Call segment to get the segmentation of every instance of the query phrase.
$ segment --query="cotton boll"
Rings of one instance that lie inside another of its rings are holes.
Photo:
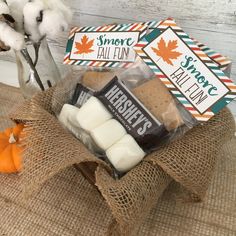
[[[16,27],[17,31],[31,35],[30,39],[35,42],[39,41],[45,35],[53,38],[63,31],[68,28],[68,24],[71,20],[72,14],[70,10],[63,1],[55,0],[11,0],[9,5],[10,11],[13,17],[16,21]],[[42,22],[39,22],[41,17],[42,17]]]
[[[57,7],[56,10],[57,8],[57,10],[62,12],[68,24],[71,22],[72,18],[72,13],[71,9],[66,6],[61,0],[59,3],[57,0],[53,0],[54,2],[58,2]]]
[[[9,8],[7,4],[6,5],[6,1],[5,3],[3,0],[1,1],[0,2],[0,14],[7,14],[11,13],[9,12]]]
[[[57,36],[60,33],[64,31],[68,28],[68,24],[64,18],[63,14],[61,12],[54,10],[45,10],[43,13],[43,20],[41,24],[39,26],[39,31],[41,35],[45,35],[49,37],[49,38],[53,38]]]
[[[43,13],[44,7],[42,3],[38,2],[30,2],[26,4],[23,9],[24,23],[24,25],[25,33],[30,36],[29,37],[32,41],[37,42],[42,38],[42,36],[39,31],[39,25],[41,22],[43,18]]]
[[[1,14],[0,17],[0,22],[5,23],[6,23],[11,27],[13,28],[14,26],[14,22],[15,22],[13,18],[8,14]],[[4,43],[4,42],[0,40],[0,51],[6,51],[10,50],[10,47]]]
[[[65,2],[61,0],[62,1],[54,0],[37,0],[35,1],[40,1],[44,3],[46,9],[47,7],[50,10],[54,10],[58,11],[62,13],[64,17],[68,24],[71,21],[72,17],[72,13],[70,9],[66,4]]]
[[[24,35],[24,31],[23,14],[23,9],[26,3],[28,3],[28,0],[12,0],[10,1],[9,2],[9,7],[11,16],[15,19],[16,23],[15,24],[15,29],[19,32],[23,33]]]
[[[25,44],[24,37],[23,35],[17,32],[7,24],[3,22],[0,22],[0,40],[4,42],[7,45],[16,50],[20,50],[24,48]]]

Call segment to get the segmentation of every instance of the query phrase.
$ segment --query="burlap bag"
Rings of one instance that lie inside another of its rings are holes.
[[[172,180],[178,181],[180,187],[179,192],[190,200],[201,200],[205,194],[212,175],[216,160],[216,154],[221,148],[225,141],[234,135],[234,120],[228,109],[223,110],[208,122],[197,127],[188,132],[185,136],[169,145],[165,145],[159,150],[146,157],[145,160],[119,180],[114,180],[111,176],[109,167],[103,162],[99,160],[92,154],[76,139],[68,132],[63,129],[54,115],[58,114],[64,103],[69,101],[78,80],[71,78],[67,78],[56,86],[43,93],[39,93],[31,99],[22,104],[11,114],[11,118],[15,121],[19,122],[24,122],[26,126],[25,130],[26,136],[24,143],[25,149],[23,161],[24,167],[21,174],[22,188],[24,194],[29,195],[36,191],[43,185],[45,181],[72,164],[85,163],[91,163],[95,182],[102,195],[111,209],[114,219],[108,230],[108,235],[136,235],[139,227],[162,193]]]

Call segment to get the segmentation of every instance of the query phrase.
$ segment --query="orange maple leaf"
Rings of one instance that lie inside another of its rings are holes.
[[[168,45],[162,37],[161,40],[157,44],[157,48],[152,47],[152,50],[166,62],[171,65],[173,65],[172,61],[170,60],[176,59],[181,55],[183,54],[177,51],[173,51],[178,47],[177,42],[177,40],[172,40],[174,41],[169,40]]]
[[[81,42],[75,42],[76,45],[76,49],[79,50],[74,53],[75,54],[87,54],[93,52],[94,50],[90,48],[93,46],[94,40],[95,39],[89,40],[89,38],[85,35],[84,34],[81,40]]]

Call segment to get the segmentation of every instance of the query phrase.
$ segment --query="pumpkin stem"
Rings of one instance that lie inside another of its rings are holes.
[[[17,141],[13,133],[11,133],[9,139],[9,143],[12,144],[16,143]]]

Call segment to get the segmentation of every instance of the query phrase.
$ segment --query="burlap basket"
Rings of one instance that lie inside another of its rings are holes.
[[[64,103],[68,102],[71,98],[73,91],[78,80],[73,78],[67,78],[56,86],[50,89],[45,92],[39,93],[30,100],[26,101],[17,108],[10,116],[15,122],[25,122],[25,127],[26,137],[24,141],[25,149],[23,160],[23,170],[21,174],[21,181],[23,193],[28,196],[35,192],[50,178],[69,166],[76,164],[81,164],[80,169],[84,170],[91,182],[95,182],[96,186],[106,201],[113,215],[114,219],[107,232],[108,235],[136,235],[141,224],[155,204],[162,193],[172,181],[178,182],[176,193],[181,199],[195,201],[202,200],[205,194],[211,178],[217,157],[217,154],[225,142],[233,136],[235,129],[235,123],[231,114],[227,108],[223,110],[208,122],[200,125],[191,130],[182,138],[168,145],[164,145],[157,151],[147,156],[145,160],[119,180],[114,180],[111,175],[109,166],[105,163],[97,158],[87,150],[85,146],[76,139],[60,125],[54,114],[58,114]]]

